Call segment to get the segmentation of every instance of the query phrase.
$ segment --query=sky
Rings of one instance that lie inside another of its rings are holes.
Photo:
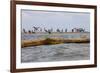
[[[55,32],[57,28],[62,29],[66,29],[66,27],[68,31],[71,31],[71,29],[76,28],[83,28],[87,31],[90,31],[90,13],[84,12],[74,12],[60,11],[45,11],[37,10],[39,11],[35,10],[21,10],[21,20],[22,30],[23,28],[27,30],[32,30],[33,28],[33,26],[40,27],[43,29],[45,28],[48,29],[54,28],[53,29]]]

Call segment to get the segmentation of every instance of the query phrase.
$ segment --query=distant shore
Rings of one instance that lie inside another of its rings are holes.
[[[89,32],[53,32],[50,34],[71,34],[69,33],[73,34],[86,33],[91,33]],[[23,33],[22,31],[22,34],[49,34],[46,32],[42,32],[30,33]]]

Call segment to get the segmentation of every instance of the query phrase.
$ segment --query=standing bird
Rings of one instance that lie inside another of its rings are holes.
[[[26,33],[26,31],[27,30],[23,29],[23,33]]]
[[[48,29],[48,30],[44,28],[44,31],[50,34],[52,33],[50,32],[54,31],[52,29]]]
[[[66,27],[65,32],[67,32],[67,28]]]
[[[58,30],[57,28],[56,32],[60,32],[59,28]]]
[[[34,30],[34,32],[38,31],[40,27],[37,27],[33,26]]]

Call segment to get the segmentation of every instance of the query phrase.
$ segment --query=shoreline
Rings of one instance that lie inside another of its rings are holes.
[[[44,38],[46,39],[42,39],[28,40],[23,40],[21,41],[21,45],[22,49],[24,47],[36,46],[43,45],[52,45],[56,44],[69,43],[89,43],[90,41],[90,39],[88,38],[66,38],[68,39],[60,38]]]

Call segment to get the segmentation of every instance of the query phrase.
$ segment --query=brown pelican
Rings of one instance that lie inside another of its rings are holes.
[[[50,34],[52,34],[50,33],[54,30],[52,29],[48,29],[48,30],[44,28],[44,31]]]
[[[23,29],[23,32],[26,33],[26,31],[27,30]]]
[[[67,32],[67,28],[66,27],[65,32]]]
[[[55,31],[60,32],[60,30],[58,29]]]
[[[33,26],[34,30],[34,32],[38,31],[40,27],[37,27]]]

